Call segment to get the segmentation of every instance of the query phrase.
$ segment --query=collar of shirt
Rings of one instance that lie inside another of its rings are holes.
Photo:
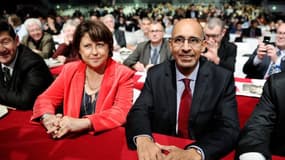
[[[276,52],[279,52],[280,50],[281,53],[277,60],[275,64],[279,65],[280,66],[282,61],[283,61],[285,55],[285,51],[283,50],[276,49],[279,50]],[[272,63],[272,62],[271,61],[271,63]]]
[[[5,66],[6,67],[10,69],[10,75],[12,75],[16,60],[18,56],[18,48],[16,51],[16,55],[13,61],[8,65],[1,64],[2,70]]]
[[[183,85],[182,79],[187,78],[191,80],[190,85],[191,90],[192,94],[193,95],[195,87],[195,84],[197,77],[200,63],[198,61],[198,63],[191,74],[187,77],[184,76],[179,70],[176,65],[175,63],[176,72],[176,76],[177,88],[177,92],[178,90],[182,92],[184,88],[184,83]],[[182,85],[182,89],[181,87]]]
[[[155,46],[151,45],[151,51],[153,54],[155,48],[156,50],[157,48],[157,53],[159,53],[161,48],[161,44],[157,45],[159,46]]]

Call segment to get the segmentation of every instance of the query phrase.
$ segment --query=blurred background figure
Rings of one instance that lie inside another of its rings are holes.
[[[203,53],[202,56],[206,57],[208,60],[229,70],[233,72],[234,72],[235,68],[236,57],[237,53],[237,49],[236,45],[232,43],[227,41],[225,37],[226,31],[225,24],[221,19],[217,18],[213,18],[209,19],[204,27],[204,31],[207,44],[207,48],[206,52]]]
[[[255,20],[251,20],[249,28],[243,29],[242,33],[242,37],[246,37],[255,38],[260,37],[262,36],[262,32],[260,28],[258,28],[258,21],[254,19]]]
[[[134,50],[135,50],[137,45],[142,42],[150,40],[148,36],[150,24],[152,23],[152,20],[148,17],[144,17],[139,20],[139,25],[140,29],[134,32],[134,35],[132,36],[130,41],[131,41],[130,45],[128,47],[129,49]]]
[[[113,35],[114,47],[114,51],[119,51],[120,48],[126,47],[126,42],[125,35],[124,31],[118,30],[120,29],[115,29],[115,20],[113,15],[109,14],[108,14],[103,17],[102,16],[102,21],[109,29],[112,33]]]
[[[283,23],[277,28],[276,39],[275,44],[270,43],[266,42],[268,41],[260,42],[257,48],[254,52],[249,58],[245,64],[243,68],[243,72],[245,73],[247,78],[266,79],[272,74],[285,71],[285,23]]]
[[[143,72],[145,71],[152,66],[158,64],[167,60],[171,59],[171,55],[167,39],[163,38],[164,34],[164,28],[161,22],[153,22],[149,27],[148,36],[150,40],[143,42],[139,43],[136,48],[135,50],[124,62],[125,65],[128,66],[137,71]]]
[[[93,10],[89,12],[89,17],[90,15],[89,19],[95,21],[96,20],[100,20],[100,15],[99,11],[95,10]]]
[[[22,41],[20,42],[31,49],[36,53],[38,54],[43,58],[47,58],[51,57],[53,53],[55,48],[55,44],[51,35],[47,33],[43,32],[42,25],[39,19],[33,18],[28,18],[24,23],[24,25],[27,31],[28,31],[28,35],[24,36]]]
[[[22,40],[24,36],[28,34],[26,29],[22,22],[21,18],[15,14],[12,14],[8,16],[8,23],[13,27],[15,32],[18,36],[19,38],[20,43],[21,41]]]
[[[54,58],[58,60],[62,63],[65,63],[73,61],[79,59],[78,54],[74,49],[74,48],[72,45],[73,38],[76,28],[79,24],[75,21],[70,19],[71,20],[67,20],[62,29],[62,34],[64,42],[60,44],[59,45],[53,55],[52,58]]]

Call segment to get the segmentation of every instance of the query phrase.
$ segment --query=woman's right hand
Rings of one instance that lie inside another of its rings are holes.
[[[43,125],[46,129],[48,134],[51,134],[52,136],[56,134],[57,134],[57,133],[59,129],[60,128],[59,123],[62,117],[62,114],[55,114],[57,115],[52,114],[48,114],[42,119],[42,123]]]

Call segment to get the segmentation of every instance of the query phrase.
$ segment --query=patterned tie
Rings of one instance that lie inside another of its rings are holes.
[[[178,119],[178,136],[182,137],[187,138],[189,137],[188,128],[189,128],[188,123],[190,111],[190,106],[192,102],[192,98],[190,86],[190,79],[183,79],[183,80],[185,87],[185,88],[182,94],[180,104]]]
[[[270,75],[281,72],[281,70],[280,66],[274,63],[272,63],[269,70],[268,75],[268,76],[272,76]],[[280,50],[276,53],[278,57],[281,55],[281,51]]]
[[[158,57],[159,55],[157,51],[157,49],[156,47],[153,51],[153,53],[151,59],[151,63],[153,64],[157,64]]]
[[[10,80],[11,80],[10,69],[6,67],[3,67],[3,72],[5,84],[7,85]]]

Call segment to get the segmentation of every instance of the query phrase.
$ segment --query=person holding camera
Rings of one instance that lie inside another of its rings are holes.
[[[283,23],[277,28],[276,39],[275,44],[270,43],[267,41],[260,42],[257,48],[245,64],[243,68],[243,72],[246,74],[246,78],[265,79],[267,79],[270,75],[284,71],[285,71],[285,23]]]

